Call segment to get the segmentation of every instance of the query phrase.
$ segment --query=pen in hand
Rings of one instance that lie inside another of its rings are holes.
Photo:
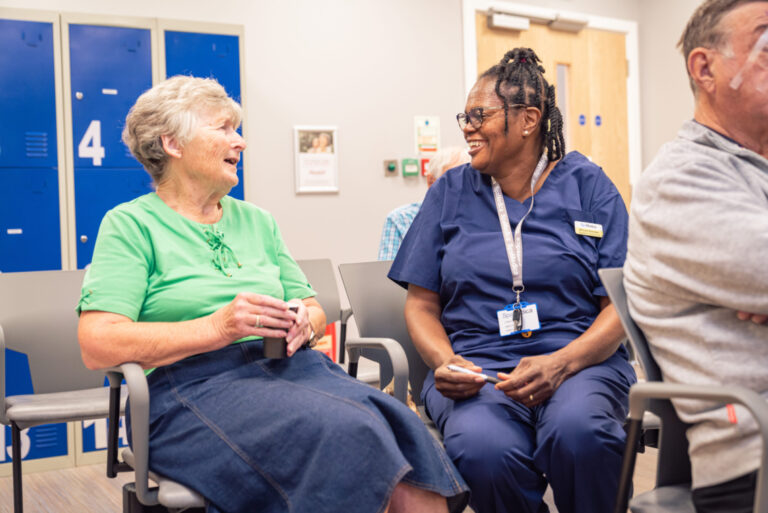
[[[492,377],[485,374],[476,372],[466,368],[452,364],[448,364],[447,368],[454,371],[481,377],[487,382],[492,384],[496,384],[502,382],[498,378]]]

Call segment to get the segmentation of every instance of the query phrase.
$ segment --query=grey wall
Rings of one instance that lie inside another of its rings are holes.
[[[462,0],[296,0],[270,1],[230,0],[217,2],[178,0],[133,0],[129,2],[94,0],[0,0],[0,9],[7,7],[110,15],[152,17],[241,24],[245,27],[246,106],[247,110],[246,198],[274,213],[295,258],[331,257],[336,263],[374,259],[384,217],[393,207],[421,199],[427,188],[423,178],[384,177],[382,160],[413,156],[413,115],[439,115],[443,145],[461,144],[462,139],[453,117],[464,105],[462,13]],[[673,46],[698,0],[517,0],[523,3],[640,22],[643,159],[646,165],[662,142],[672,137],[680,123],[691,115],[691,99],[681,61]],[[339,126],[339,194],[297,196],[294,192],[293,125],[326,124]]]

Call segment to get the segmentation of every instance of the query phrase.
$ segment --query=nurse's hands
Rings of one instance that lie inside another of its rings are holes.
[[[509,397],[529,407],[535,406],[549,399],[567,377],[566,364],[558,353],[543,355],[523,358],[511,374],[498,373],[498,377],[503,382],[494,386]]]
[[[480,377],[450,370],[446,366],[451,364],[463,367],[476,372],[481,372],[482,368],[478,366],[458,355],[454,355],[435,369],[435,385],[437,390],[446,397],[455,400],[465,399],[472,396],[476,395],[486,382]]]

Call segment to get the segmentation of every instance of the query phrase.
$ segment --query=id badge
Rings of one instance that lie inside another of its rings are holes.
[[[513,335],[520,333],[526,334],[540,329],[540,325],[537,308],[537,304],[533,303],[522,302],[518,304],[509,304],[502,309],[497,311],[497,316],[499,324],[499,332],[502,337]]]

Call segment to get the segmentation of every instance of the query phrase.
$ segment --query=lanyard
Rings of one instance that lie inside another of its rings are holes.
[[[523,222],[532,210],[534,202],[534,190],[535,186],[549,162],[545,151],[543,152],[531,178],[531,202],[528,210],[516,226],[514,236],[512,232],[500,185],[493,177],[492,184],[494,198],[504,240],[510,268],[513,278],[513,289],[517,296],[517,304],[520,304],[520,295],[524,288],[522,277],[522,240],[521,231]]]

